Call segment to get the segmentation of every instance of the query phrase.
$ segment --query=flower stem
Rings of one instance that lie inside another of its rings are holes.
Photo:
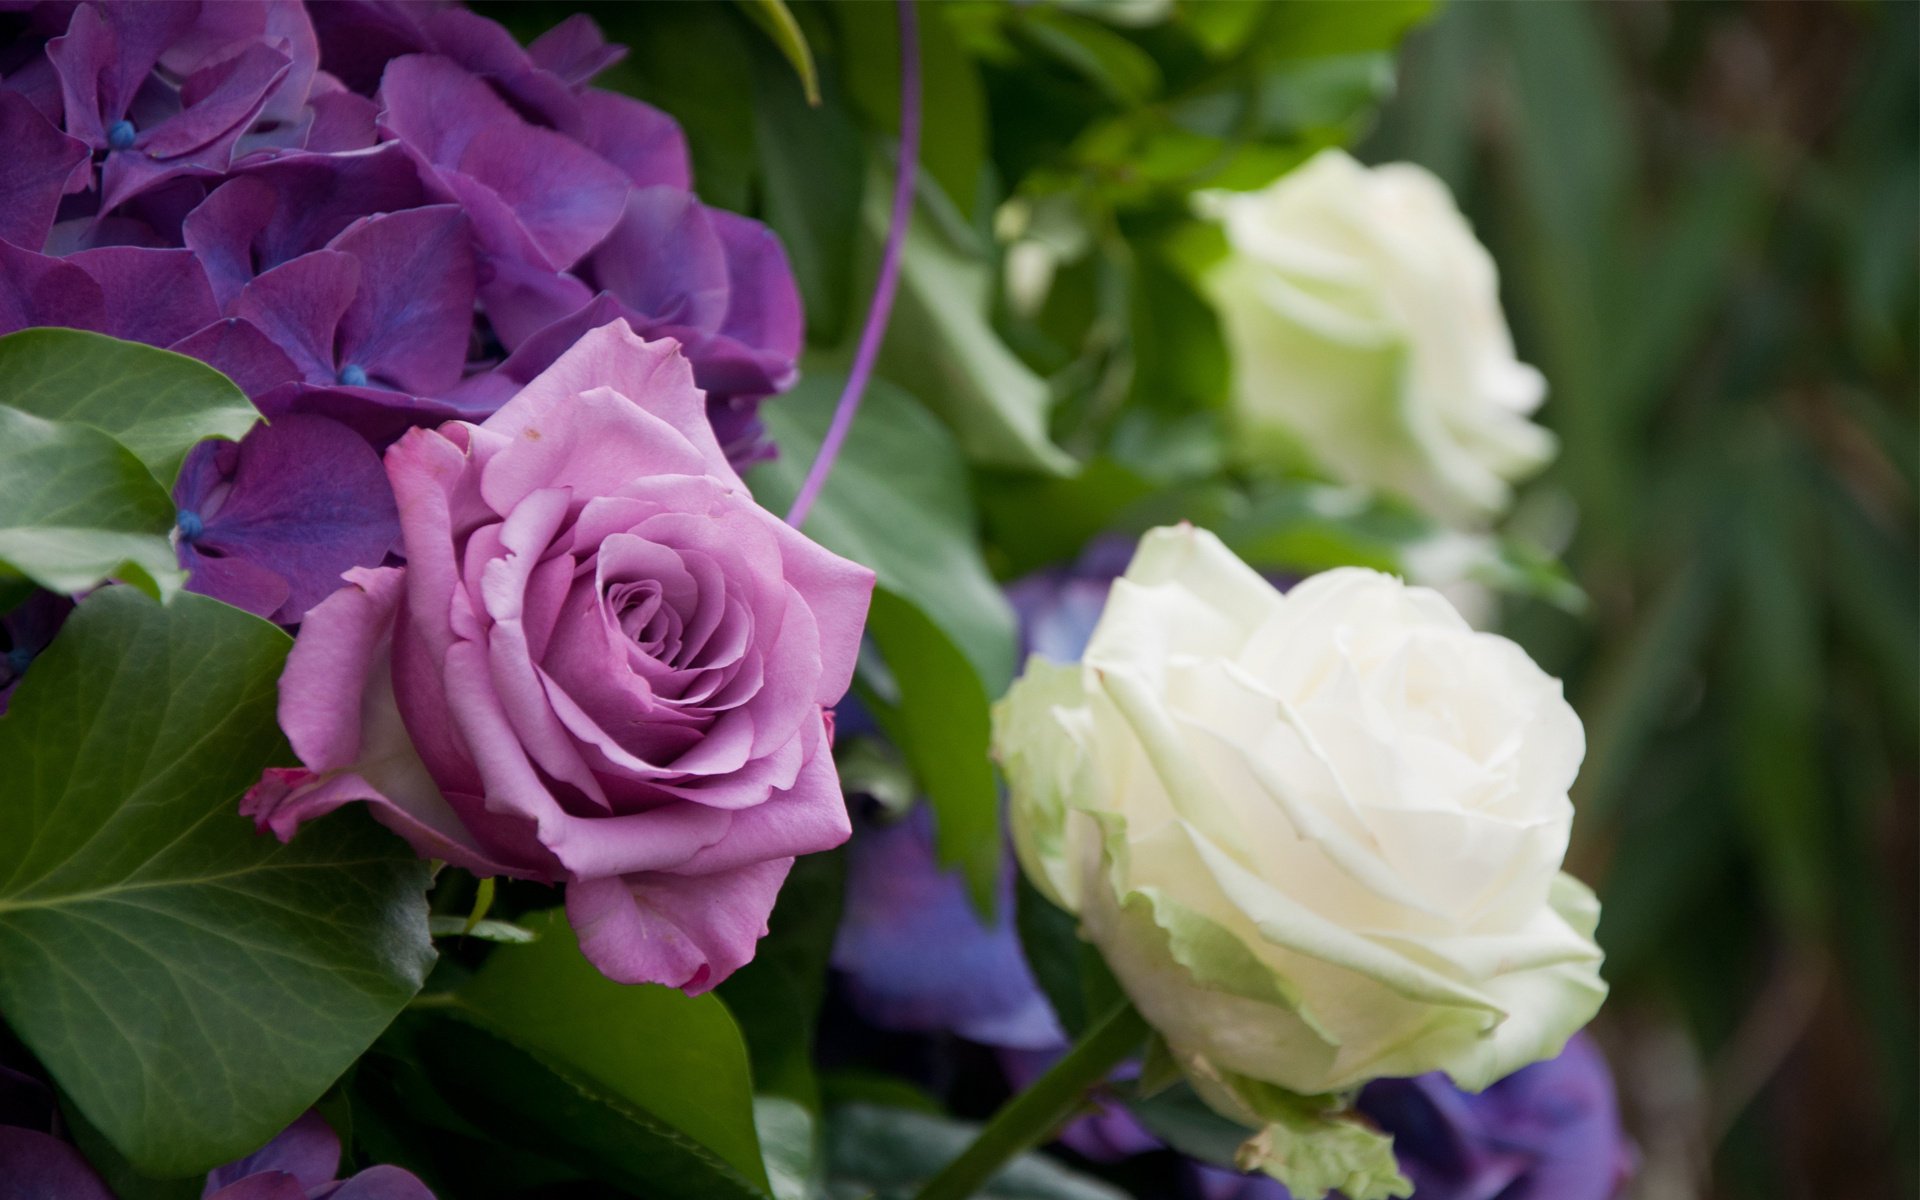
[[[905,235],[914,204],[921,120],[921,89],[917,16],[913,0],[898,0],[901,93],[900,126],[897,171],[889,226],[877,281],[850,373],[821,446],[786,516],[787,523],[796,528],[801,527],[832,469],[857,412],[885,336],[897,287]]]
[[[1070,1051],[1039,1079],[1003,1106],[964,1152],[922,1188],[915,1200],[965,1200],[976,1195],[983,1185],[1015,1156],[1042,1142],[1081,1107],[1088,1091],[1106,1080],[1114,1068],[1142,1044],[1150,1028],[1131,1003],[1124,1000],[1090,1028]]]

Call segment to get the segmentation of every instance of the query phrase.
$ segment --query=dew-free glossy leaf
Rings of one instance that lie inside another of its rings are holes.
[[[554,1078],[536,1082],[556,1095],[580,1093],[583,1105],[601,1114],[583,1148],[620,1167],[624,1178],[644,1180],[662,1196],[759,1195],[768,1185],[753,1122],[753,1092],[746,1050],[734,1021],[717,996],[690,997],[660,985],[623,985],[607,979],[586,961],[560,911],[554,910],[525,917],[520,923],[538,935],[533,943],[497,947],[479,972],[455,993],[454,1015],[517,1048]],[[632,1138],[655,1144],[646,1155],[619,1143]],[[649,1163],[657,1163],[662,1175],[652,1179]]]
[[[115,587],[89,596],[22,680],[0,732],[0,1013],[85,1116],[140,1172],[163,1176],[198,1172],[252,1150],[296,1118],[360,1055],[418,988],[433,957],[426,926],[427,868],[397,839],[356,813],[328,817],[286,845],[259,834],[235,810],[240,791],[287,751],[275,724],[275,685],[289,641],[275,626],[213,600],[185,593],[164,608],[129,588]]]
[[[112,577],[125,580],[160,598],[170,594],[185,581],[167,537],[174,511],[170,497],[140,460],[106,433],[83,424],[49,420],[0,404],[0,571],[10,568],[52,591],[74,594]]]
[[[205,437],[240,438],[261,416],[238,386],[208,365],[172,352],[95,333],[63,328],[33,328],[0,337],[0,403],[52,420],[88,425],[107,433],[131,450],[164,485],[172,486],[188,448]]]

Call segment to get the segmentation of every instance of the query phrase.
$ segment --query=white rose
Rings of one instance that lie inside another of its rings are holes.
[[[1258,193],[1210,193],[1201,202],[1221,223],[1231,252],[1202,281],[1219,312],[1233,363],[1235,418],[1250,458],[1297,457],[1301,451],[1343,481],[1401,494],[1442,519],[1471,522],[1496,513],[1510,501],[1509,481],[1531,473],[1553,456],[1554,438],[1527,418],[1543,399],[1545,383],[1537,370],[1517,360],[1499,302],[1495,267],[1439,179],[1412,163],[1365,168],[1339,150],[1328,150]]]
[[[1342,1092],[1373,1078],[1442,1070],[1474,1090],[1553,1053],[1595,1013],[1604,995],[1592,893],[1560,870],[1572,818],[1567,792],[1584,752],[1583,728],[1554,681],[1508,639],[1473,631],[1438,594],[1368,570],[1340,569],[1308,579],[1283,596],[1210,534],[1187,526],[1151,531],[1112,592],[1080,665],[1033,662],[995,711],[995,748],[1010,781],[1013,835],[1023,867],[1038,887],[1073,914],[1204,1097],[1232,1116],[1278,1120],[1261,1106],[1262,1084],[1305,1096]]]

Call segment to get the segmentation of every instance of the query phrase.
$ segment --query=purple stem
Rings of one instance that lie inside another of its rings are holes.
[[[921,88],[915,0],[897,0],[900,42],[901,106],[897,172],[888,232],[876,285],[851,371],[822,444],[786,517],[788,525],[801,527],[833,467],[857,413],[887,329],[897,287],[904,242],[914,203],[921,118]]]

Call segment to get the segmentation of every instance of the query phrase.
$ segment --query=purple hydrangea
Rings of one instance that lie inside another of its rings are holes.
[[[586,16],[574,16],[523,48],[500,26],[450,3],[274,0],[54,0],[0,3],[0,335],[37,324],[81,328],[171,349],[207,362],[236,380],[268,418],[306,417],[182,476],[180,555],[194,588],[291,624],[348,569],[382,562],[392,506],[383,482],[357,461],[346,478],[369,482],[365,512],[336,512],[296,545],[283,535],[288,516],[344,500],[342,428],[379,450],[411,426],[484,419],[590,330],[623,319],[644,337],[676,339],[692,364],[721,444],[736,467],[768,455],[757,404],[792,383],[803,332],[798,292],[780,242],[758,222],[706,207],[694,196],[685,139],[674,120],[641,102],[589,86],[593,76],[623,56]],[[209,489],[225,489],[219,517],[205,509]]]
[[[376,1164],[343,1180],[338,1178],[342,1149],[338,1136],[316,1112],[309,1111],[256,1152],[211,1171],[206,1177],[201,1193],[203,1200],[435,1200],[432,1192],[414,1174],[394,1166]],[[114,1193],[75,1146],[53,1133],[60,1119],[50,1088],[33,1077],[0,1066],[0,1200],[115,1200]]]
[[[894,823],[862,822],[849,848],[844,912],[832,953],[832,966],[842,974],[850,1001],[863,1018],[881,1028],[903,1032],[949,1032],[986,1045],[1034,1050],[1058,1046],[1065,1036],[1024,958],[1013,922],[1013,862],[1004,863],[993,922],[985,922],[973,905],[961,873],[939,867],[934,853],[932,819],[925,803]]]
[[[12,692],[31,663],[49,644],[75,606],[71,598],[36,589],[0,616],[0,715],[6,712]]]

